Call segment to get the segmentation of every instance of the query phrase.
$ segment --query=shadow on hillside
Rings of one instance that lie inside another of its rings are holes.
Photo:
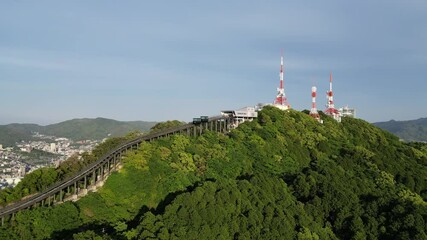
[[[104,224],[87,224],[89,225],[84,225],[78,228],[67,230],[66,230],[55,232],[51,235],[51,239],[66,240],[72,240],[73,238],[73,234],[76,234],[87,231],[91,231],[95,232],[96,235],[99,236],[103,237],[108,236],[113,239],[119,239],[117,240],[126,239],[125,237],[116,234],[115,231],[114,227]]]
[[[199,181],[189,186],[183,190],[178,191],[170,193],[160,202],[156,208],[149,208],[145,205],[141,207],[136,216],[131,220],[127,222],[128,227],[127,230],[135,228],[140,224],[144,216],[147,212],[151,212],[155,215],[163,214],[166,207],[170,204],[180,195],[184,193],[189,193],[193,192],[196,188],[202,186],[206,182],[215,182],[215,179],[204,179],[203,181]],[[123,236],[117,234],[113,226],[105,224],[92,224],[84,225],[77,228],[55,232],[51,235],[51,239],[73,239],[73,234],[75,234],[87,231],[91,231],[95,232],[99,236],[107,236],[113,239],[127,239]]]
[[[149,211],[155,215],[159,215],[164,213],[165,212],[165,208],[170,204],[180,195],[184,193],[189,193],[193,192],[196,188],[202,186],[206,182],[214,182],[217,180],[213,179],[204,179],[206,180],[196,182],[192,185],[189,186],[185,189],[170,193],[160,202],[156,208],[150,209],[146,206],[143,206],[135,217],[135,218],[128,222],[128,229],[131,229],[137,227],[140,223],[145,213]]]

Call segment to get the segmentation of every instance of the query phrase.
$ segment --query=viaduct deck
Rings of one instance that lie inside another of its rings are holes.
[[[225,132],[229,131],[232,118],[225,116],[210,117],[207,121],[197,124],[189,123],[182,126],[167,129],[160,132],[150,134],[142,136],[127,142],[110,151],[95,162],[87,166],[77,174],[63,181],[59,182],[48,188],[42,192],[33,195],[0,209],[1,224],[3,225],[6,220],[13,220],[16,213],[24,209],[41,206],[49,206],[62,203],[65,201],[73,201],[77,200],[79,195],[84,195],[89,191],[94,191],[98,187],[102,186],[105,179],[109,176],[111,172],[116,170],[121,161],[122,157],[127,151],[139,148],[142,143],[146,141],[151,141],[176,134],[185,134],[189,136],[196,136],[200,135],[207,130],[226,133]]]

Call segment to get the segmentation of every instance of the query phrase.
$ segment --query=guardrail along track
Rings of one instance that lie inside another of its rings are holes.
[[[61,182],[56,183],[42,192],[33,195],[0,209],[1,224],[3,225],[6,220],[13,220],[17,212],[24,209],[41,206],[49,206],[62,203],[65,201],[73,201],[77,200],[79,196],[83,196],[89,191],[95,191],[97,187],[102,186],[106,178],[116,169],[122,158],[122,154],[126,153],[129,150],[137,149],[145,141],[151,141],[159,138],[166,137],[176,134],[184,134],[190,136],[197,136],[202,134],[206,130],[221,132],[225,132],[229,131],[232,119],[225,116],[216,116],[208,119],[208,121],[197,124],[189,123],[182,126],[167,129],[160,132],[148,134],[125,143],[112,150],[99,159],[95,162],[90,164],[75,175]]]

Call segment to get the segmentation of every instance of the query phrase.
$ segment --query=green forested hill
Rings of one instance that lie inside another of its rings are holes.
[[[422,141],[427,142],[427,118],[421,118],[416,120],[402,121],[396,121],[392,120],[387,122],[381,122],[375,123],[373,124],[396,135],[402,139],[406,141]]]
[[[4,146],[14,146],[16,142],[32,140],[32,132],[39,132],[46,135],[50,135],[58,137],[64,137],[76,140],[88,140],[86,139],[99,140],[105,138],[110,134],[113,136],[121,136],[131,131],[139,131],[146,132],[157,123],[156,122],[134,121],[126,122],[103,118],[90,119],[86,118],[82,119],[75,119],[45,126],[42,126],[34,124],[18,124],[0,125],[0,143]]]
[[[47,238],[64,239],[427,239],[427,145],[419,143],[405,144],[396,137],[362,120],[345,118],[341,124],[323,116],[325,123],[320,125],[306,114],[294,111],[285,112],[268,106],[260,113],[257,121],[243,124],[226,136],[209,131],[197,139],[178,135],[143,144],[140,149],[128,154],[124,161],[121,171],[110,176],[104,187],[74,203],[69,202],[50,208],[38,208],[17,213],[15,224],[0,229],[0,239],[43,239]]]
[[[95,139],[101,139],[106,138],[110,133],[112,137],[113,136],[121,136],[131,131],[140,130],[138,131],[147,132],[153,126],[157,123],[153,122],[147,122],[139,121],[123,122],[110,119],[103,118],[89,119],[86,118],[82,119],[75,119],[66,121],[56,124],[49,125],[44,128],[42,132],[49,135],[59,136],[69,138],[74,140]]]
[[[10,125],[6,125],[0,126],[0,144],[1,144],[5,147],[10,146],[14,146],[16,142],[22,141],[22,140],[26,141],[32,139],[32,132],[37,131],[39,131],[42,127],[38,125],[34,124],[8,124]]]

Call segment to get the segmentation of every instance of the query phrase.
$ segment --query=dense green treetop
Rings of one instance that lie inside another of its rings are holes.
[[[176,127],[181,126],[187,123],[181,121],[175,120],[170,120],[172,121],[160,122],[156,124],[152,127],[151,126],[150,132],[152,133],[159,132],[166,129]]]
[[[427,145],[420,143],[403,143],[395,136],[359,119],[345,118],[339,123],[323,115],[324,123],[320,124],[306,114],[291,110],[286,112],[267,106],[255,121],[244,123],[227,135],[207,131],[197,139],[179,135],[144,143],[139,149],[129,153],[123,161],[123,168],[110,176],[104,187],[74,203],[70,202],[53,207],[46,207],[23,211],[17,214],[14,224],[0,229],[0,239],[43,239],[47,238],[66,239],[296,239],[427,239]]]

